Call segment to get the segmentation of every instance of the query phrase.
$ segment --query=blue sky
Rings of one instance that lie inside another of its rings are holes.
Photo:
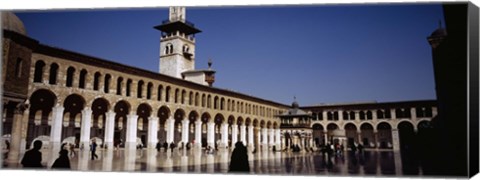
[[[215,86],[290,105],[295,95],[300,105],[311,105],[323,103],[339,103],[373,101],[381,102],[435,99],[435,93],[431,53],[431,49],[426,39],[439,25],[439,20],[444,20],[441,5],[432,3],[428,4],[416,4],[322,5],[210,7],[187,7],[187,20],[203,31],[196,35],[196,69],[206,69],[209,57],[213,62],[212,68],[217,71]],[[168,18],[168,8],[141,8],[133,9],[59,10],[51,11],[17,11],[17,15],[24,23],[29,36],[45,44],[105,59],[155,72],[158,72],[159,42],[160,32],[152,28]]]

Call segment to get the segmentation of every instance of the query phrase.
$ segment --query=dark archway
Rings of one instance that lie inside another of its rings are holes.
[[[345,133],[347,140],[347,147],[351,147],[352,144],[360,142],[359,141],[357,131],[357,127],[352,123],[348,123],[344,126],[345,132]]]
[[[115,116],[114,137],[114,144],[122,143],[120,145],[120,146],[124,146],[125,139],[126,135],[127,121],[127,115],[129,114],[130,110],[130,104],[123,100],[118,102],[117,102],[115,106],[114,107]]]
[[[164,106],[163,106],[161,107],[160,107],[157,113],[157,115],[159,118],[159,127],[158,134],[159,142],[164,143],[166,142],[166,122],[170,115],[170,110],[168,107]]]
[[[51,126],[49,125],[52,119],[52,110],[57,100],[57,98],[54,93],[48,90],[40,89],[34,92],[33,92],[29,100],[30,101],[29,118],[27,132],[27,146],[30,145],[33,139],[41,135],[50,136]]]
[[[108,111],[109,107],[109,103],[106,99],[102,98],[98,98],[93,101],[91,109],[92,109],[92,113],[93,121],[92,126],[91,124],[90,138],[95,137],[104,138],[105,129],[106,121],[106,112]]]
[[[144,147],[145,146],[147,145],[148,136],[148,132],[149,118],[151,115],[152,110],[151,106],[145,103],[143,103],[138,106],[137,111],[138,118],[137,125],[137,137],[139,137]]]
[[[75,94],[68,95],[64,102],[64,115],[62,123],[62,140],[68,137],[74,136],[77,139],[81,138],[80,137],[81,130],[82,116],[82,110],[83,110],[85,106],[85,102],[84,98],[79,95]]]
[[[360,126],[361,134],[361,143],[362,143],[364,147],[375,147],[374,140],[374,135],[373,126],[369,123],[364,123]]]
[[[203,113],[201,117],[202,125],[201,131],[202,131],[201,135],[201,139],[202,147],[207,147],[207,140],[208,124],[210,121],[211,117],[209,113],[205,112],[206,113]]]
[[[324,129],[322,125],[320,124],[314,124],[312,127],[312,133],[314,140],[315,145],[318,147],[325,144],[324,135]]]
[[[173,142],[176,144],[181,141],[181,133],[183,133],[182,130],[182,126],[183,126],[182,122],[185,118],[185,111],[182,109],[177,109],[174,114],[174,133]]]
[[[195,111],[191,111],[189,114],[188,118],[189,120],[189,142],[193,142],[196,143],[200,141],[198,140],[196,140],[195,137],[195,130],[196,124],[195,124],[199,116],[197,112]]]
[[[385,122],[382,122],[377,125],[377,138],[378,136],[377,143],[379,148],[384,148],[382,149],[389,148],[393,148],[392,135],[392,129],[390,124]]]

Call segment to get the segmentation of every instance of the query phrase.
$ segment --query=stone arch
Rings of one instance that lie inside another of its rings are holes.
[[[152,113],[152,109],[151,106],[146,103],[141,103],[137,108],[136,112],[138,116],[137,127],[137,137],[139,137],[143,145],[145,145],[147,144],[148,134],[148,127],[149,117],[150,117]]]
[[[218,144],[218,142],[221,138],[222,130],[222,125],[225,121],[225,120],[224,116],[220,113],[217,113],[214,118],[214,140],[215,144]]]
[[[271,121],[268,121],[266,125],[266,128],[271,129],[272,128],[272,124]]]
[[[325,137],[324,133],[325,131],[323,126],[319,123],[314,123],[312,126],[312,134],[315,146],[318,147],[325,144]]]
[[[374,129],[371,123],[365,122],[360,125],[361,135],[361,143],[366,147],[375,147],[374,140]]]
[[[392,132],[392,128],[390,124],[386,122],[380,122],[377,126],[377,136],[378,138],[377,143],[377,147],[382,148],[393,148],[392,135],[391,137]]]
[[[238,126],[239,124],[239,126],[245,123],[244,122],[244,121],[242,117],[240,116],[238,117],[237,118],[237,122],[236,120],[237,124]]]
[[[127,116],[130,112],[131,106],[127,101],[123,100],[116,102],[115,106],[114,107],[115,116],[114,135],[114,140],[115,144],[122,142],[125,142],[126,135],[127,121]],[[125,145],[122,143],[121,146]]]
[[[106,112],[110,109],[110,105],[108,101],[104,98],[96,98],[93,102],[91,107],[92,111],[93,122],[91,125],[90,137],[103,137],[104,135],[104,130],[106,119]]]
[[[79,139],[80,137],[80,132],[81,134],[80,127],[81,123],[82,111],[84,109],[86,102],[85,104],[85,99],[81,96],[77,94],[71,94],[65,98],[64,104],[64,115],[62,123],[62,139],[73,136],[78,136]]]
[[[199,113],[194,110],[193,110],[189,113],[188,117],[189,123],[189,129],[188,127],[189,135],[189,142],[197,141],[199,140],[195,140],[195,124],[197,120],[198,118],[199,120]]]
[[[277,122],[274,122],[273,124],[273,128],[276,129],[278,129],[278,125]]]
[[[182,125],[183,125],[182,122],[185,118],[185,111],[182,109],[180,108],[176,110],[174,114],[174,131],[173,142],[176,144],[181,141]]]
[[[38,89],[32,93],[29,99],[30,103],[29,112],[29,116],[27,132],[27,145],[31,143],[36,137],[41,136],[50,136],[51,126],[50,126],[52,119],[52,110],[55,105],[57,101],[57,97],[52,91],[45,89]]]
[[[347,138],[347,147],[351,147],[352,145],[352,144],[360,142],[359,141],[357,132],[357,128],[355,124],[351,123],[346,123],[344,126],[346,138]]]
[[[170,109],[166,106],[162,106],[158,109],[157,113],[157,117],[159,117],[159,129],[158,134],[159,142],[166,142],[166,122],[167,120],[170,116]]]
[[[202,147],[206,147],[207,145],[207,139],[208,127],[208,123],[211,122],[211,116],[208,112],[204,112],[201,117],[202,124],[201,131],[201,139]]]
[[[415,149],[414,151],[415,145],[415,134],[414,125],[410,122],[406,120],[405,120],[398,123],[397,127],[399,135],[400,150],[404,152],[407,152],[407,154],[414,153],[415,153]]]

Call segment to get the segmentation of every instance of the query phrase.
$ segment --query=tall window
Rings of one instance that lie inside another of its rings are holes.
[[[147,86],[147,96],[146,94],[147,98],[147,99],[151,99],[151,90],[153,85],[150,81]]]
[[[58,65],[55,63],[53,63],[50,67],[50,71],[49,84],[56,84],[57,78],[58,69]]]
[[[165,101],[168,102],[169,102],[170,96],[170,88],[171,90],[170,86],[167,86],[166,89]]]
[[[137,98],[142,98],[143,95],[142,94],[144,82],[141,80],[138,82],[137,89]]]
[[[105,93],[109,93],[109,88],[110,84],[111,76],[110,74],[106,74],[105,76],[104,85],[104,91]]]
[[[122,88],[123,78],[121,77],[120,76],[117,80],[117,87],[116,94],[118,95],[122,95]]]
[[[160,85],[158,86],[157,99],[159,101],[163,100],[162,99],[162,93],[163,87],[164,86]]]
[[[43,71],[45,64],[43,61],[40,60],[36,62],[35,65],[34,78],[34,82],[42,82],[43,72]]]
[[[87,72],[84,68],[80,73],[79,82],[79,88],[80,88],[84,89],[85,87],[85,80]]]
[[[126,89],[126,96],[130,96],[131,94],[131,88],[132,80],[130,79],[127,80]]]
[[[73,83],[73,78],[75,70],[75,68],[71,67],[70,66],[67,70],[66,85],[68,87],[72,87]]]
[[[23,60],[21,58],[17,58],[17,60],[15,64],[14,74],[16,78],[20,78],[22,73],[22,68]]]
[[[97,71],[94,75],[94,85],[93,90],[98,90],[99,88],[99,82],[101,74],[98,72]]]

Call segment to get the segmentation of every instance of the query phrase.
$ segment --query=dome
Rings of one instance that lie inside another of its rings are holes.
[[[446,29],[442,28],[439,28],[437,29],[433,32],[432,33],[430,36],[431,37],[443,37],[447,36],[447,32]]]
[[[10,12],[3,12],[1,13],[2,21],[2,29],[4,29],[16,32],[23,35],[26,35],[26,30],[23,23],[14,13]]]
[[[292,104],[292,108],[297,109],[299,108],[299,105],[297,101],[295,100]]]

